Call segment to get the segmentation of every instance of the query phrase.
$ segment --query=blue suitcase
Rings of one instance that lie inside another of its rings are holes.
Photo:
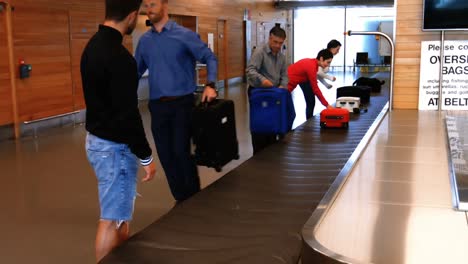
[[[250,128],[252,133],[277,134],[284,134],[290,131],[295,117],[295,112],[291,94],[287,89],[277,88],[253,88],[249,96],[250,108]]]

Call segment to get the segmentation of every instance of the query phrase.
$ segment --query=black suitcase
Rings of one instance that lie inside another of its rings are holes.
[[[366,86],[371,87],[371,92],[377,93],[381,92],[381,88],[385,81],[380,81],[380,80],[376,78],[360,77],[354,81],[353,86]]]
[[[193,113],[193,142],[195,146],[195,159],[197,164],[200,165],[214,168],[219,172],[223,166],[233,159],[239,159],[239,154],[238,145],[235,122],[234,105],[233,100],[227,100],[217,99],[207,104],[202,102],[195,107]]]
[[[359,97],[361,102],[361,104],[367,104],[370,102],[370,98],[371,88],[367,86],[345,86],[337,89],[337,98],[342,97]]]

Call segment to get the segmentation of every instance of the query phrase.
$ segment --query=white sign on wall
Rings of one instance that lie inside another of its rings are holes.
[[[208,42],[207,44],[209,48],[210,48],[213,53],[214,51],[214,34],[212,33],[208,33]]]
[[[444,41],[444,48],[442,90],[442,110],[468,110],[468,41]],[[419,110],[437,110],[439,101],[439,81],[440,59],[440,41],[422,41],[421,46],[420,77],[419,90]]]

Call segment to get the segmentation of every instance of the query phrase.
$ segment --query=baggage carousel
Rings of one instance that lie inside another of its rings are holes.
[[[240,263],[244,264],[273,263],[298,263],[301,257],[302,241],[301,232],[303,227],[333,183],[344,168],[356,148],[377,118],[385,113],[388,100],[388,85],[385,85],[380,93],[372,94],[370,103],[367,107],[368,111],[360,114],[352,114],[348,129],[320,129],[319,116],[314,117],[288,134],[283,141],[266,148],[188,200],[175,206],[171,211],[135,235],[104,258],[100,263],[156,263],[160,264],[195,263]]]

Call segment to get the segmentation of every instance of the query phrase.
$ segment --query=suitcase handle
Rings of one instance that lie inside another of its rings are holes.
[[[218,99],[215,99],[210,102],[204,101],[206,102],[199,102],[199,105],[198,103],[197,107],[208,108],[208,106],[213,105],[217,103]]]
[[[207,107],[208,109],[208,102],[200,102],[197,106],[197,107],[206,109]]]
[[[263,92],[267,92],[272,90],[273,89],[281,89],[286,90],[288,89],[281,88],[274,86],[272,87],[254,87],[253,90],[257,90]]]

